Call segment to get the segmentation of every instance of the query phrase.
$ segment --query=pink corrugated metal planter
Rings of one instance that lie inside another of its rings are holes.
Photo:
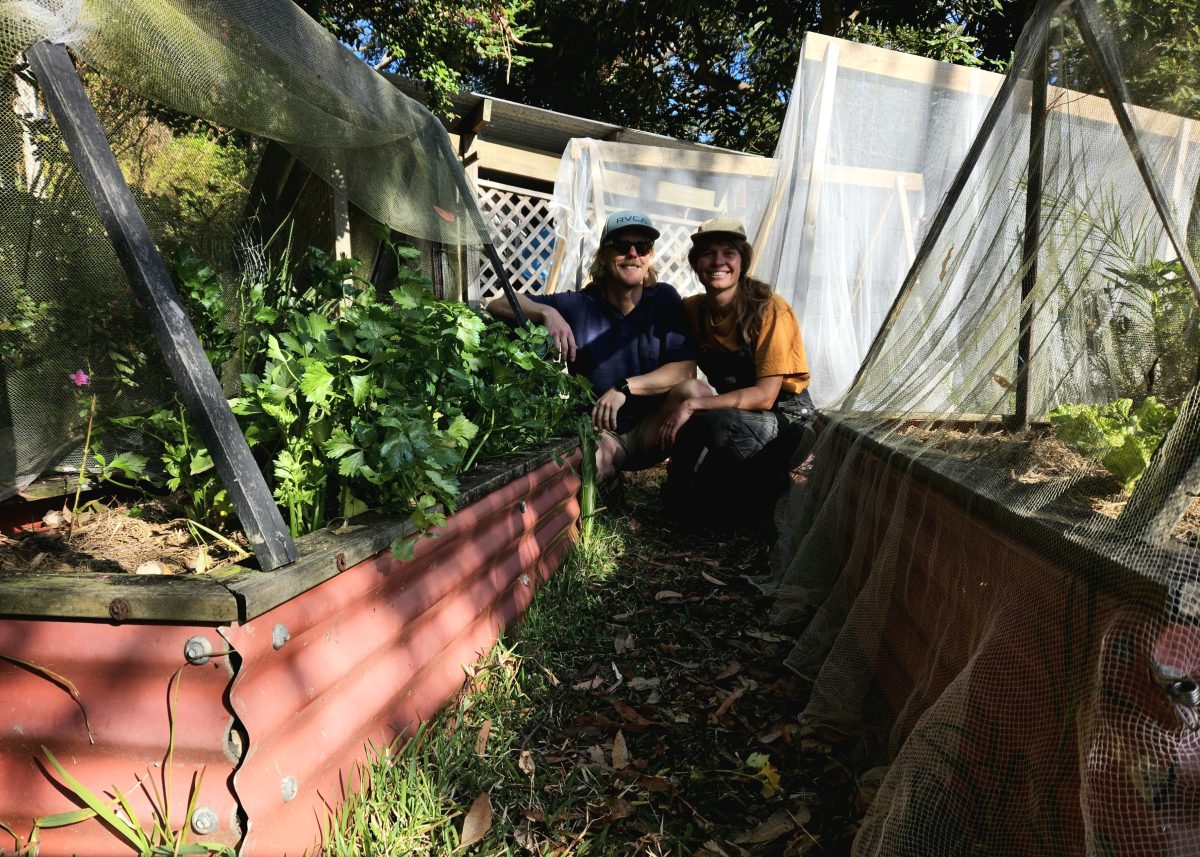
[[[562,560],[576,532],[578,477],[552,457],[561,447],[481,474],[463,492],[468,504],[448,520],[437,539],[420,539],[412,561],[399,562],[383,547],[412,527],[394,520],[335,535],[327,531],[302,540],[299,568],[269,574],[241,571],[217,581],[187,580],[174,608],[170,580],[101,579],[89,593],[53,592],[66,581],[22,575],[19,582],[42,593],[44,605],[65,599],[77,618],[0,618],[0,655],[31,662],[74,683],[82,698],[95,743],[90,743],[80,706],[45,674],[0,659],[0,821],[25,837],[34,817],[71,809],[74,802],[50,780],[40,747],[46,744],[73,775],[98,792],[115,786],[134,798],[143,822],[151,815],[150,802],[136,787],[139,776],[161,778],[168,739],[168,683],[181,668],[175,725],[171,812],[176,827],[181,823],[193,774],[205,769],[192,837],[229,844],[245,855],[299,855],[318,846],[327,809],[341,802],[370,746],[383,746],[437,710],[462,685],[464,664],[474,661],[518,615]],[[42,833],[41,854],[129,854],[115,834],[92,821]],[[0,615],[34,610],[26,593],[0,603]],[[184,647],[195,653],[214,652],[205,663],[188,665]],[[13,582],[0,575],[0,597]],[[168,624],[172,611],[189,619]]]

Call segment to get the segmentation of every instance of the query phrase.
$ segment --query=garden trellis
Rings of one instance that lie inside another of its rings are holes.
[[[55,123],[25,106],[5,127],[3,175],[7,202],[1,215],[8,232],[5,377],[4,488],[11,495],[80,442],[89,396],[93,410],[101,398],[109,414],[146,407],[165,386],[145,369],[145,354],[126,354],[129,331],[142,323],[136,306],[147,312],[164,356],[265,570],[295,560],[295,552],[181,307],[156,245],[158,221],[146,226],[106,141],[106,133],[62,44],[68,45],[110,84],[125,87],[132,96],[192,118],[277,142],[331,189],[336,227],[347,232],[349,205],[397,233],[442,245],[481,246],[503,271],[462,170],[441,125],[289,2],[151,2],[134,4],[44,1],[7,4],[0,47],[11,60],[27,50],[31,75],[14,83],[27,97],[30,84],[37,82]],[[111,236],[118,253],[97,240],[102,228]]]

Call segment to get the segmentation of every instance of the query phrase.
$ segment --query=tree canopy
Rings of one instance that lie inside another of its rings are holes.
[[[399,4],[377,0],[298,0],[301,6],[376,65],[426,82],[434,109],[445,107],[444,93],[463,87],[528,104],[687,139],[700,140],[742,150],[765,152],[773,149],[797,65],[802,36],[807,29],[888,46],[940,59],[977,64],[1007,61],[1032,0],[865,0],[853,4],[838,0],[598,0],[414,0]]]

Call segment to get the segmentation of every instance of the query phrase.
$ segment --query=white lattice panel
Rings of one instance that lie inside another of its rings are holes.
[[[477,183],[481,211],[487,219],[501,259],[506,263],[511,284],[517,292],[536,293],[544,291],[552,260],[554,233],[550,210],[550,195],[479,179]],[[485,303],[502,293],[498,277],[486,258],[480,268],[477,284],[480,300]]]

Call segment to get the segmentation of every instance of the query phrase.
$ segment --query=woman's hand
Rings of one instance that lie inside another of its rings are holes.
[[[666,419],[660,430],[658,438],[658,447],[662,450],[668,450],[674,445],[678,431],[690,418],[696,409],[697,399],[685,399]]]
[[[617,423],[617,415],[627,398],[623,393],[613,388],[604,393],[597,402],[592,411],[592,422],[594,427],[599,430],[616,431]]]
[[[572,330],[561,314],[555,308],[544,306],[541,313],[541,324],[545,326],[561,358],[567,362],[573,362],[576,357],[576,343]]]

